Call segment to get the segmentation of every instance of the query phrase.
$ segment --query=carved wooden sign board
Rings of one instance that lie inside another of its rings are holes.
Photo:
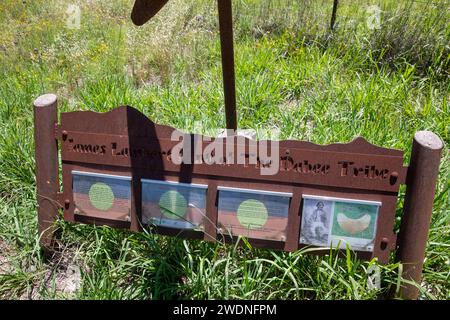
[[[238,136],[214,139],[191,134],[179,134],[177,139],[173,139],[175,129],[154,123],[134,108],[123,106],[106,113],[83,111],[61,113],[61,122],[57,129],[57,136],[61,143],[61,154],[63,177],[63,190],[62,199],[65,221],[100,224],[137,231],[146,226],[152,226],[156,232],[166,235],[209,240],[233,241],[239,236],[246,237],[253,246],[293,251],[305,246],[352,248],[362,260],[377,257],[382,264],[388,261],[390,250],[395,249],[396,238],[393,228],[399,186],[405,182],[407,168],[403,166],[403,151],[376,147],[360,137],[349,143],[322,146],[300,141],[278,141],[276,153],[272,141],[257,141]],[[176,149],[182,140],[185,147]],[[266,148],[265,158],[259,150]],[[261,174],[265,168],[270,174]],[[276,163],[278,168],[269,172]]]

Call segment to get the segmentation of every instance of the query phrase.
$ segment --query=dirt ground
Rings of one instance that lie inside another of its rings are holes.
[[[81,284],[81,270],[76,261],[76,257],[73,251],[69,250],[63,250],[57,253],[47,262],[39,266],[33,264],[26,266],[16,266],[13,261],[18,254],[13,247],[7,244],[4,240],[0,239],[0,286],[6,284],[17,275],[25,272],[29,276],[30,282],[28,286],[22,289],[17,297],[0,296],[2,298],[7,299],[38,300],[42,299],[40,292],[44,291],[53,292],[54,298],[63,297],[74,297]]]

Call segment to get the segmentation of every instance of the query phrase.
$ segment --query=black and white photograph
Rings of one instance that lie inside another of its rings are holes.
[[[330,226],[333,208],[333,202],[321,199],[312,199],[304,198],[302,221],[300,235],[300,243],[322,246],[328,246],[329,242]]]

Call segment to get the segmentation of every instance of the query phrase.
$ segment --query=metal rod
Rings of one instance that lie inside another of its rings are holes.
[[[47,253],[53,244],[53,235],[54,229],[53,224],[57,217],[59,206],[57,196],[59,189],[58,164],[58,150],[57,141],[55,137],[55,126],[57,123],[57,97],[53,94],[47,94],[37,98],[34,102],[34,128],[35,150],[37,199],[38,207],[38,229],[41,236],[40,244]]]
[[[233,44],[233,33],[232,10],[232,5],[231,0],[218,0],[219,21],[221,48],[222,62],[223,82],[225,103],[226,121],[227,129],[237,130],[236,100],[235,85],[234,53]]]
[[[333,30],[334,28],[337,12],[337,10],[339,2],[338,0],[334,0],[333,3],[332,14],[330,24],[330,30]]]
[[[414,137],[410,165],[408,170],[407,185],[404,207],[404,211],[401,223],[398,243],[397,259],[403,264],[403,272],[402,277],[406,280],[413,281],[420,285],[426,246],[431,219],[436,185],[443,143],[439,137],[433,133],[428,131],[418,131]],[[418,287],[412,284],[407,284],[400,288],[400,297],[407,299],[417,299],[419,292]]]

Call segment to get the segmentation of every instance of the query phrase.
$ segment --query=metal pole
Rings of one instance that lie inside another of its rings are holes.
[[[57,217],[59,206],[57,200],[57,196],[59,189],[58,166],[58,150],[57,141],[55,137],[55,126],[57,123],[57,97],[53,94],[48,94],[38,97],[34,102],[34,127],[35,149],[37,198],[38,208],[38,229],[41,236],[41,246],[45,249],[50,249],[53,244],[53,224]]]
[[[443,147],[443,143],[439,137],[433,133],[428,131],[420,131],[415,134],[412,149],[410,165],[408,170],[407,185],[404,207],[404,211],[401,223],[398,244],[397,258],[403,265],[403,278],[420,284],[421,279],[426,246],[431,218],[436,185],[438,175],[441,153]],[[418,288],[411,284],[405,284],[400,290],[400,297],[407,299],[417,299],[419,292]]]
[[[333,3],[332,13],[330,25],[330,29],[333,30],[336,18],[337,10],[339,2],[338,0],[334,0]]]
[[[237,130],[236,100],[235,87],[234,53],[233,44],[233,33],[232,10],[232,5],[231,0],[218,0],[219,21],[222,59],[223,79],[224,95],[225,101],[226,121],[227,129]]]

